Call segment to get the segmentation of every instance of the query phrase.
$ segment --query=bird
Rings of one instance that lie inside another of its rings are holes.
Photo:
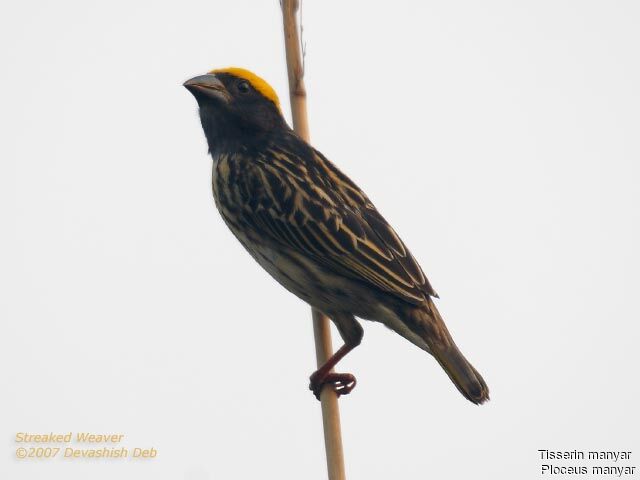
[[[183,85],[197,100],[200,120],[213,161],[212,186],[215,204],[226,225],[249,253],[272,277],[289,291],[329,317],[335,325],[344,343],[327,361],[310,376],[310,388],[318,399],[324,386],[332,387],[338,396],[350,393],[357,382],[353,374],[333,372],[335,365],[362,341],[364,331],[357,318],[381,323],[434,357],[463,396],[474,404],[481,404],[489,399],[489,388],[480,374],[463,355],[454,342],[434,302],[438,296],[415,259],[398,235],[360,188],[320,152],[297,135],[286,123],[276,91],[264,79],[244,68],[228,67],[215,69],[187,80]]]

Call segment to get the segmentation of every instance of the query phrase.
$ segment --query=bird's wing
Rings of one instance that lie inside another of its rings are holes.
[[[413,304],[421,304],[427,296],[437,296],[420,267],[402,241],[361,190],[322,155],[312,149],[313,161],[304,161],[290,152],[274,148],[264,157],[243,172],[242,178],[246,185],[238,187],[239,192],[245,191],[247,196],[243,216],[259,234],[264,235],[281,244],[305,254],[337,273],[367,283]]]

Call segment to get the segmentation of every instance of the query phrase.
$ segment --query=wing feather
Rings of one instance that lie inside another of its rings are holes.
[[[266,156],[246,166],[238,181],[238,190],[243,197],[245,222],[273,241],[311,257],[332,271],[368,284],[411,303],[420,304],[429,296],[437,296],[420,267],[399,237],[360,189],[322,155],[314,150],[299,153],[293,148],[285,149],[273,145]]]

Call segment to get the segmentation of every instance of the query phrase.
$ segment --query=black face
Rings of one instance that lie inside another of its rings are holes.
[[[286,125],[280,112],[274,103],[259,92],[246,80],[227,73],[197,77],[185,83],[185,87],[194,95],[199,104],[201,122],[209,144],[210,151],[231,147],[249,136],[256,140],[266,137],[274,130]]]

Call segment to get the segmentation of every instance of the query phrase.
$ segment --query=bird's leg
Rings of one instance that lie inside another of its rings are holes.
[[[330,384],[338,396],[350,393],[356,384],[356,379],[352,374],[346,373],[336,373],[331,371],[338,362],[357,345],[345,344],[337,351],[317,370],[310,376],[310,388],[313,392],[316,398],[320,399],[320,393],[325,385]]]
[[[338,396],[349,394],[356,384],[356,380],[355,376],[349,373],[336,373],[331,371],[337,363],[360,343],[363,336],[363,332],[362,328],[352,315],[346,315],[343,314],[331,316],[345,342],[323,365],[310,376],[310,383],[309,387],[313,392],[317,399],[320,400],[320,395],[322,390],[325,385],[331,385]]]

